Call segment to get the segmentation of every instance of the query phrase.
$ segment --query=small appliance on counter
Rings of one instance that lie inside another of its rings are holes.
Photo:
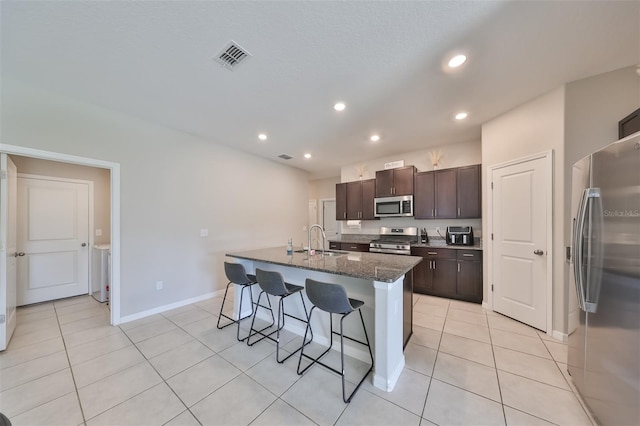
[[[425,244],[429,243],[428,242],[428,237],[426,228],[422,228],[420,232],[420,243]]]
[[[474,243],[473,231],[471,226],[448,226],[446,232],[446,241],[448,245],[473,245]]]

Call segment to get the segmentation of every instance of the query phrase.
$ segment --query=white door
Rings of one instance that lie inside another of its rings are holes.
[[[548,228],[551,224],[548,215],[551,210],[550,201],[552,178],[550,172],[551,156],[527,160],[492,169],[491,175],[493,187],[492,196],[492,219],[493,249],[492,258],[493,310],[539,329],[547,331],[548,302],[550,258],[548,251]]]
[[[325,231],[326,236],[329,237],[336,235],[338,232],[337,228],[336,213],[336,204],[335,199],[329,199],[325,200],[322,200],[322,224]]]
[[[16,325],[16,274],[17,242],[16,233],[17,207],[17,172],[16,167],[7,154],[1,153],[0,158],[0,277],[0,352],[7,348]]]
[[[89,244],[89,186],[85,183],[78,183],[52,178],[18,177],[18,250],[27,254],[18,260],[18,291],[17,302],[18,306],[84,294],[88,294]]]

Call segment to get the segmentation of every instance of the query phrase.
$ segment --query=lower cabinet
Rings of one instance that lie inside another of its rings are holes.
[[[414,268],[414,291],[424,294],[446,297],[481,303],[483,294],[482,261],[482,252],[478,250],[460,250],[456,249],[413,247],[411,255],[423,257],[423,261]]]
[[[356,243],[334,242],[330,242],[329,249],[334,250],[354,251],[361,252],[369,252],[369,244],[363,243]]]

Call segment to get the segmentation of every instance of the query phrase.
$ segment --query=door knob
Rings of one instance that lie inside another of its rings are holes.
[[[88,245],[86,243],[82,243],[81,245],[82,247],[86,247]]]
[[[544,254],[544,251],[538,249],[534,251],[534,254],[540,256]]]
[[[25,253],[23,252],[16,252],[14,255],[14,257],[20,257],[25,256]]]

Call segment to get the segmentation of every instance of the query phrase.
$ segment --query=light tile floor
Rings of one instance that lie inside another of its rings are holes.
[[[587,425],[592,423],[569,385],[566,370],[566,345],[516,321],[483,309],[481,305],[417,295],[414,300],[414,333],[405,351],[406,366],[394,391],[386,394],[373,386],[368,378],[349,405],[341,401],[340,377],[317,365],[301,377],[296,374],[297,360],[295,356],[282,365],[275,363],[275,345],[267,340],[250,347],[236,341],[236,328],[215,329],[221,298],[215,298],[112,328],[107,307],[86,296],[18,308],[18,325],[8,350],[0,354],[0,409],[14,425],[274,425],[456,425]],[[352,360],[356,372],[362,363]],[[339,358],[332,353],[329,358],[336,362]],[[295,347],[295,340],[286,347]]]

